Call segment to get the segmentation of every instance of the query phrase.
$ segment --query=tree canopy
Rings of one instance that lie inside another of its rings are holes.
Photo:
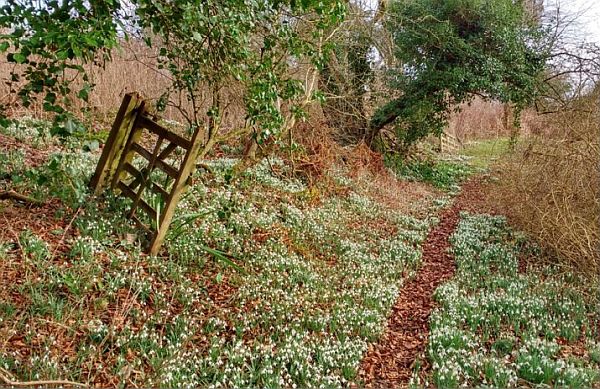
[[[76,96],[86,101],[92,86],[83,66],[88,63],[102,64],[105,60],[110,59],[110,50],[118,44],[117,36],[120,5],[118,1],[106,0],[92,1],[78,0],[64,1],[50,0],[40,1],[28,0],[22,1],[8,0],[0,8],[0,52],[6,53],[7,62],[14,63],[15,67],[11,74],[10,85],[11,92],[17,93],[23,106],[28,107],[38,98],[43,99],[43,108],[47,111],[56,113],[58,121],[64,122],[70,117],[65,107],[69,105],[73,78],[81,75],[82,81],[79,85],[79,90],[75,92]],[[65,129],[72,129],[74,123],[70,120]]]
[[[150,0],[119,1],[115,0],[73,0],[65,1],[9,0],[0,9],[0,26],[5,33],[0,36],[0,48],[16,66],[12,76],[14,87],[25,107],[42,97],[45,110],[58,113],[63,120],[72,96],[72,84],[82,86],[75,96],[86,100],[92,86],[83,65],[110,60],[111,49],[119,45],[121,39],[140,38],[158,51],[158,69],[166,69],[173,84],[159,101],[159,108],[168,102],[170,93],[176,93],[186,102],[186,109],[182,113],[192,128],[206,127],[209,141],[213,141],[222,114],[221,89],[233,83],[239,85],[245,102],[247,119],[261,139],[274,134],[285,124],[283,103],[288,102],[287,111],[300,116],[302,108],[297,99],[305,92],[311,94],[306,85],[290,76],[289,68],[304,62],[309,67],[320,68],[328,49],[324,32],[339,23],[344,16],[346,4],[341,0],[217,0],[178,1]],[[83,82],[72,83],[80,75]]]
[[[333,39],[348,6],[344,0],[222,0],[196,1],[138,0],[124,2],[113,0],[84,1],[30,0],[9,0],[0,9],[1,49],[15,65],[12,81],[23,105],[28,106],[34,99],[43,99],[45,110],[57,113],[62,122],[70,117],[66,107],[74,95],[85,100],[93,86],[86,74],[85,64],[101,64],[111,58],[111,50],[127,37],[141,38],[158,53],[158,69],[173,81],[156,106],[161,109],[175,93],[190,127],[205,127],[209,143],[215,141],[223,111],[222,89],[234,85],[241,93],[247,127],[259,141],[278,134],[293,118],[303,115],[302,106],[315,98],[315,76],[292,74],[303,66],[318,70],[330,92],[346,89],[344,103],[328,104],[332,111],[354,110],[357,126],[365,126],[368,140],[372,144],[383,127],[392,124],[400,145],[407,145],[428,134],[442,132],[452,111],[475,96],[514,104],[517,113],[534,100],[548,58],[546,36],[538,20],[528,12],[521,0],[389,0],[383,25],[393,45],[394,59],[386,61],[387,87],[391,92],[389,100],[373,113],[367,125],[367,110],[363,105],[373,64],[367,58],[375,45],[372,38],[361,33],[361,29],[342,31],[343,39]],[[349,67],[348,73],[334,71],[332,63]],[[371,23],[377,24],[382,19],[375,17]],[[62,125],[68,132],[74,127]],[[79,75],[81,82],[71,82]]]
[[[375,112],[370,122],[370,137],[371,142],[385,125],[393,124],[396,135],[405,146],[430,133],[440,133],[446,125],[450,113],[462,103],[467,102],[476,96],[514,104],[518,112],[535,98],[537,80],[545,65],[543,44],[544,34],[540,26],[532,20],[521,2],[510,0],[396,0],[391,3],[386,27],[393,38],[398,66],[389,70],[389,85],[400,94]]]

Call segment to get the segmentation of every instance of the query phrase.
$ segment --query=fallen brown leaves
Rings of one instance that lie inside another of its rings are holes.
[[[15,150],[19,150],[23,151],[24,156],[25,160],[27,166],[32,167],[36,167],[42,164],[47,160],[50,153],[55,150],[52,148],[48,148],[43,150],[37,149],[26,143],[17,140],[11,137],[1,134],[0,135],[0,150],[7,151]]]
[[[0,327],[0,351],[11,350],[11,352],[24,358],[32,353],[32,347],[41,347],[44,340],[52,335],[56,340],[56,350],[66,357],[74,353],[73,344],[72,329],[64,325],[41,317],[30,323],[37,328],[37,336],[30,344],[26,344],[24,334],[14,331],[31,302],[18,291],[20,286],[27,277],[28,268],[25,251],[20,242],[20,236],[23,231],[28,230],[49,244],[51,256],[50,261],[63,261],[68,250],[68,240],[74,236],[74,230],[71,225],[73,218],[69,215],[60,219],[56,217],[57,212],[65,212],[58,200],[51,200],[38,207],[28,207],[17,205],[10,201],[0,204],[0,243],[12,243],[11,255],[7,258],[0,258],[0,293],[8,297],[8,301],[20,308],[20,313],[17,319],[11,321],[8,326]],[[28,386],[75,385],[64,381],[50,381],[38,383],[13,382],[8,375],[4,380],[4,384],[10,386]]]
[[[72,219],[72,215],[67,215],[61,218],[56,217],[57,214],[66,211],[59,200],[53,199],[37,207],[28,207],[14,204],[8,201],[0,205],[0,242],[13,242],[18,243],[19,234],[25,230],[29,230],[45,241],[55,250],[60,252],[68,249],[67,245],[65,241],[74,232],[70,225]]]

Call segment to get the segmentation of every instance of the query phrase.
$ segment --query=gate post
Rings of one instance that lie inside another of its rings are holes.
[[[143,101],[138,94],[128,93],[124,97],[112,127],[108,138],[105,144],[99,161],[94,174],[91,179],[90,184],[94,195],[98,195],[105,187],[109,186],[115,175],[128,139],[136,118],[139,112],[139,108]]]

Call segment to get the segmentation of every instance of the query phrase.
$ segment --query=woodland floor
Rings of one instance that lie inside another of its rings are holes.
[[[439,224],[430,231],[423,245],[422,265],[414,278],[403,287],[390,315],[385,332],[377,343],[372,344],[362,361],[359,373],[359,379],[367,388],[394,387],[407,387],[416,368],[419,368],[419,374],[425,376],[430,373],[430,366],[425,355],[425,351],[429,332],[429,317],[435,306],[433,295],[438,286],[453,276],[455,268],[454,260],[449,251],[449,238],[456,229],[461,211],[479,212],[483,211],[492,212],[485,200],[482,177],[474,177],[462,186],[461,192],[454,202],[452,206],[442,211]]]
[[[213,172],[202,171],[179,209],[182,219],[160,258],[143,255],[135,230],[122,216],[124,205],[109,197],[90,201],[86,184],[99,154],[59,145],[40,128],[34,131],[18,127],[0,132],[0,192],[9,188],[39,200],[34,205],[6,199],[0,205],[0,386],[44,380],[68,380],[90,386],[173,387],[405,387],[412,384],[448,387],[487,385],[494,387],[543,385],[581,387],[600,382],[600,331],[591,331],[590,308],[573,286],[579,283],[528,268],[517,245],[517,235],[508,229],[503,210],[493,208],[488,195],[495,188],[490,173],[477,173],[461,185],[452,177],[465,176],[466,163],[459,155],[443,161],[433,176],[437,182],[419,181],[409,169],[406,176],[389,174],[381,160],[358,148],[350,155],[357,160],[329,171],[321,184],[308,187],[295,177],[281,158],[263,161],[232,181],[230,174],[237,159],[224,156],[207,161]],[[235,267],[207,250],[226,253]],[[465,250],[464,241],[478,252]],[[501,312],[495,308],[500,303],[507,308]]]

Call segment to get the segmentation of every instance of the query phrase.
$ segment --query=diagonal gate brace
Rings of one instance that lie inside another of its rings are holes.
[[[156,123],[146,111],[143,99],[137,93],[128,93],[124,97],[90,184],[94,194],[98,195],[107,190],[111,190],[133,201],[127,216],[143,228],[150,235],[150,242],[147,248],[148,253],[156,255],[164,241],[178,203],[189,184],[189,178],[193,173],[202,143],[198,128],[189,140]],[[177,167],[173,166],[173,160],[168,160],[178,148],[184,151],[183,161]],[[165,178],[162,185],[152,180],[154,172],[162,174]],[[153,197],[159,199],[158,204],[164,204],[160,207],[150,205],[157,203],[146,200]],[[154,145],[149,150],[145,145],[156,137]]]

